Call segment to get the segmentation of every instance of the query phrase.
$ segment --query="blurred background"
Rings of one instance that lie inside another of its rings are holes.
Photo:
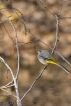
[[[9,23],[8,18],[13,21],[12,22],[16,29],[18,37],[19,48],[20,52],[20,64],[19,83],[19,87],[20,97],[22,97],[24,93],[28,90],[31,85],[36,78],[44,67],[38,60],[37,57],[37,51],[40,49],[46,49],[51,51],[50,47],[51,48],[53,48],[55,43],[56,31],[56,21],[54,16],[58,13],[59,9],[61,3],[63,3],[60,13],[60,17],[70,17],[71,15],[71,1],[63,2],[63,0],[14,0],[0,0],[0,27],[0,57],[1,55],[12,69],[15,75],[17,71],[17,54],[15,44],[16,39],[14,29],[13,31],[13,26]],[[25,98],[22,102],[24,106],[71,106],[71,74],[68,74],[65,72],[60,68],[54,65],[49,65],[42,75],[40,79],[36,82],[32,89]],[[57,51],[62,55],[70,62],[71,62],[71,18],[66,18],[68,19],[61,19],[59,25],[59,41],[57,45]],[[12,80],[12,78],[10,73],[3,63],[0,63],[0,86],[2,86],[6,84]],[[0,106],[10,106],[10,102],[14,102],[13,106],[16,106],[15,98],[8,95],[4,92],[0,90]],[[57,54],[55,54],[55,58],[71,72],[71,67]],[[13,87],[5,89],[7,90],[14,94],[15,94],[14,87]],[[38,40],[36,37],[37,37],[42,41],[47,44],[47,46]],[[27,27],[26,31],[25,29],[24,22]],[[22,22],[21,24],[20,20],[21,18]],[[28,30],[29,28],[30,32],[30,34]],[[21,14],[22,12],[23,16]]]

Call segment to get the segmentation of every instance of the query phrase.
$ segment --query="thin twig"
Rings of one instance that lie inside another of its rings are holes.
[[[24,17],[31,14],[38,9],[38,5],[33,11],[25,15],[24,16]]]
[[[71,19],[71,15],[70,17],[61,17],[58,19]]]
[[[4,63],[4,64],[8,69],[10,72],[12,76],[13,79],[14,77],[14,75],[12,70],[2,57],[0,55],[0,61]]]
[[[3,27],[4,27],[8,35],[11,39],[13,41],[13,44],[15,44],[14,41],[10,35],[5,26],[4,23],[2,23]],[[0,19],[1,20],[1,19]],[[7,21],[8,21],[8,20]],[[2,21],[1,21],[2,22]],[[4,22],[5,22],[5,21]]]
[[[48,12],[54,17],[53,13],[43,4],[40,0],[36,0],[45,8],[43,9],[47,9]]]
[[[16,98],[17,98],[17,96],[11,93],[4,89],[0,87],[0,89],[7,93],[8,94]]]
[[[59,34],[59,19],[58,15],[55,15],[56,21],[56,38],[54,46],[52,50],[52,54],[54,53],[54,49],[55,51],[57,46]]]
[[[60,3],[59,8],[59,10],[57,15],[61,15],[60,14],[62,8],[62,5],[66,2],[71,1],[71,0],[64,0]]]
[[[17,54],[18,62],[17,60],[18,65],[17,66],[17,70],[16,79],[18,79],[18,77],[20,69],[20,58],[19,49],[18,42],[18,38],[16,34],[16,44]]]
[[[4,84],[5,87],[8,86],[13,83],[13,79],[12,81],[5,85]]]
[[[67,64],[71,66],[71,63],[68,61],[66,61],[68,60],[64,58],[60,53],[56,51],[56,52]]]
[[[63,0],[60,4],[61,7],[65,2],[71,1],[71,0]]]
[[[12,85],[4,86],[0,87],[4,89],[9,88],[15,85],[13,83]]]
[[[31,90],[34,85],[41,76],[44,71],[47,67],[49,65],[46,65],[40,73],[36,78],[30,87],[27,91],[23,96],[21,99],[21,102],[25,97]]]

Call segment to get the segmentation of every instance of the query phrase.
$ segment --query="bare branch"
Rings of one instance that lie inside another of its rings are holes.
[[[58,19],[71,19],[71,15],[70,17],[61,17]]]
[[[15,85],[13,83],[12,85],[4,86],[0,87],[4,89],[9,88]]]
[[[4,63],[4,64],[8,69],[10,72],[12,76],[13,79],[14,77],[14,75],[12,70],[2,57],[0,55],[0,61]]]
[[[56,51],[56,52],[67,64],[71,66],[71,63],[68,61],[66,61],[68,60],[64,58],[60,53]]]
[[[47,9],[48,12],[54,17],[55,17],[51,11],[39,0],[36,0],[44,7],[42,8]]]
[[[65,2],[71,1],[71,0],[63,0],[60,4],[61,7]]]
[[[58,14],[56,15],[60,15],[61,9],[62,9],[62,5],[66,2],[71,1],[71,0],[63,0],[60,4]]]
[[[20,59],[19,55],[19,51],[18,42],[17,33],[15,27],[10,19],[3,13],[1,9],[0,10],[0,11],[8,20],[13,28],[14,32],[15,32],[16,42],[17,55],[18,60],[17,65],[18,63],[17,68],[17,75],[15,76],[18,76],[19,72],[19,59]],[[13,81],[14,79],[14,84],[17,96],[17,104],[18,106],[22,106],[19,95],[18,86],[17,80],[18,81],[17,79],[18,77],[15,78],[12,70],[10,68],[10,71],[12,75]],[[3,64],[4,62],[7,66],[7,67],[11,68],[6,64],[8,63],[5,63],[5,62],[2,58]]]
[[[12,96],[16,98],[18,97],[4,89],[0,87],[0,89],[7,93],[7,94]]]
[[[6,87],[13,83],[13,79],[12,81],[5,85],[4,86]]]
[[[59,34],[59,16],[57,15],[55,15],[56,21],[56,40],[54,46],[52,50],[52,54],[54,53],[54,49],[55,51],[57,46]]]
[[[15,44],[12,38],[6,28],[4,24],[5,21],[2,23],[2,20],[1,22],[2,24],[6,31],[8,35],[11,39],[13,42],[13,44]],[[6,21],[8,21],[7,19]],[[0,18],[0,20],[1,20],[1,19]]]
[[[38,80],[41,76],[44,71],[47,67],[49,65],[46,65],[40,73],[36,78],[30,87],[27,91],[23,96],[21,99],[21,102],[25,97],[31,90],[34,85]]]
[[[20,69],[20,58],[19,49],[18,42],[18,38],[16,34],[16,43],[17,55],[18,60],[17,64],[18,62],[17,69],[16,79],[18,79],[18,77]]]
[[[38,9],[38,5],[33,11],[25,15],[24,16],[24,17],[31,14]]]

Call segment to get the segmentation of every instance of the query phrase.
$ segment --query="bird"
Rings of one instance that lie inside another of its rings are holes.
[[[56,65],[63,69],[65,72],[69,73],[69,71],[56,60],[52,53],[47,50],[43,50],[45,49],[41,50],[43,49],[39,50],[38,52],[38,56],[37,56],[39,61],[43,64],[45,65],[50,64]]]

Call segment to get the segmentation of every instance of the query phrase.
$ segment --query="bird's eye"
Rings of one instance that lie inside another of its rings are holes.
[[[42,52],[40,49],[39,52]]]

